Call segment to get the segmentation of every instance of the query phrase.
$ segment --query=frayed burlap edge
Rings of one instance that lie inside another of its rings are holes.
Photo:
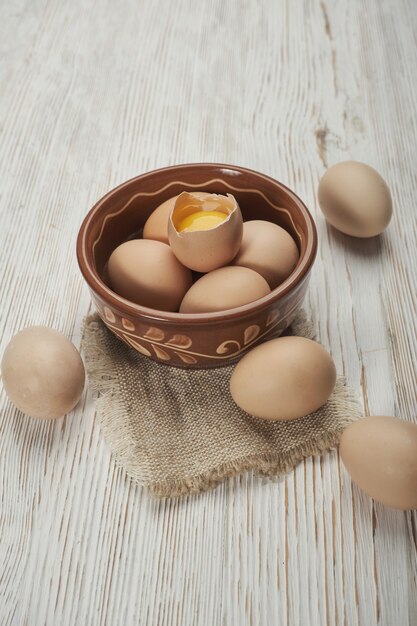
[[[129,435],[129,419],[124,409],[121,397],[118,392],[118,379],[116,373],[112,374],[113,364],[110,355],[104,350],[99,349],[93,335],[100,332],[99,327],[90,330],[91,335],[87,345],[85,334],[85,328],[89,323],[97,320],[96,315],[90,315],[85,318],[82,345],[84,353],[89,353],[86,365],[90,388],[99,394],[96,403],[96,412],[105,439],[110,447],[116,463],[137,484],[147,486],[151,494],[158,498],[170,498],[189,495],[195,495],[213,489],[226,479],[235,477],[249,471],[253,471],[260,475],[271,478],[286,474],[305,458],[333,449],[338,445],[341,434],[348,424],[361,417],[362,413],[359,401],[347,386],[344,377],[338,377],[331,399],[336,411],[346,417],[339,420],[337,429],[319,437],[314,437],[284,454],[274,454],[264,453],[249,456],[226,463],[207,472],[177,480],[147,481],[137,467],[137,454],[134,440]],[[311,338],[315,336],[312,324],[302,311],[293,324],[291,333]],[[122,427],[114,429],[115,420]]]

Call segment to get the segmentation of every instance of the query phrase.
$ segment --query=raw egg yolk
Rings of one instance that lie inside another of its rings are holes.
[[[200,231],[209,230],[217,226],[225,220],[229,215],[217,210],[205,210],[192,213],[181,220],[177,228],[178,232],[188,231],[186,232],[195,231]]]

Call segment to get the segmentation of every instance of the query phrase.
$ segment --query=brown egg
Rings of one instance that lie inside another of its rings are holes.
[[[371,416],[359,420],[348,426],[342,435],[340,443],[340,456],[346,468],[352,479],[365,493],[381,503],[394,508],[405,510],[417,508],[417,425],[389,416]]]
[[[73,409],[81,397],[85,381],[85,373],[83,363],[79,353],[73,344],[63,335],[57,331],[50,328],[39,326],[34,326],[23,329],[14,336],[7,346],[2,359],[1,368],[2,379],[5,390],[10,400],[20,411],[32,417],[39,418],[54,418],[64,415]]]
[[[147,307],[164,311],[177,311],[184,295],[192,283],[192,275],[190,270],[182,265],[175,256],[169,246],[159,241],[137,239],[128,241],[117,247],[111,255],[108,264],[108,273],[111,285],[115,292],[130,301]]]
[[[262,220],[254,220],[243,223],[243,235],[240,249],[233,261],[234,265],[247,267],[256,271],[263,276],[273,290],[279,285],[291,274],[298,262],[299,254],[295,241],[287,231],[274,223]]]
[[[169,219],[168,231],[169,243],[174,253],[183,264],[193,270],[205,273],[226,265],[235,257],[239,249],[242,238],[243,224],[241,212],[235,198],[230,193],[226,196],[215,194],[209,194],[205,199],[199,198],[194,194],[184,192],[178,196]]]
[[[257,417],[273,420],[290,420],[302,417],[316,410],[326,402],[332,393],[336,379],[336,370],[331,356],[320,344],[305,338],[292,336],[277,338],[259,345],[244,356],[236,366],[231,377],[230,386],[231,395],[238,406],[248,413]]]
[[[157,240],[167,244],[169,244],[168,235],[168,227],[169,217],[178,196],[177,195],[170,198],[156,208],[151,214],[144,225],[143,236],[144,239],[148,239]],[[196,191],[191,193],[198,198],[203,199],[211,194],[204,192]]]
[[[258,274],[252,270],[245,268],[228,266],[217,269],[203,276],[195,282],[185,295],[180,307],[180,313],[203,313],[227,310],[252,302],[270,293],[270,289],[266,281]]]
[[[373,237],[383,232],[388,225],[392,215],[392,201],[390,191],[386,183],[379,173],[371,167],[363,163],[352,161],[345,161],[337,164],[329,168],[320,180],[318,191],[318,200],[323,213],[330,224],[340,231],[348,235],[361,238]]]

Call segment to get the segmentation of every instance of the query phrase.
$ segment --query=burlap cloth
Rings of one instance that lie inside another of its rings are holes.
[[[323,408],[301,419],[285,422],[271,422],[249,416],[235,405],[229,394],[229,380],[233,367],[205,370],[185,370],[158,364],[134,351],[112,335],[96,315],[87,318],[84,327],[83,346],[90,387],[97,392],[97,414],[104,435],[116,460],[135,482],[147,486],[152,494],[158,497],[171,497],[198,493],[214,487],[227,478],[251,470],[266,476],[276,476],[287,472],[305,457],[318,454],[336,445],[345,426],[360,416],[359,407],[351,391],[346,387],[343,379],[339,378],[332,396]],[[301,313],[293,324],[290,332],[314,339],[312,326]]]

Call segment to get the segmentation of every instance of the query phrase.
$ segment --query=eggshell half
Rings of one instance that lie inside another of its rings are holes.
[[[363,163],[352,161],[345,161],[337,164],[329,168],[320,180],[318,191],[318,198],[321,209],[328,222],[337,229],[345,234],[360,238],[373,237],[383,232],[388,225],[392,215],[392,201],[390,191],[385,181],[375,169]]]
[[[211,194],[205,199],[196,198],[195,194],[184,192],[178,196],[169,219],[168,231],[169,243],[174,253],[182,264],[197,272],[206,273],[226,265],[236,256],[242,240],[243,224],[241,212],[235,198],[230,193],[226,196]],[[228,214],[225,220],[216,227],[206,230],[188,232],[186,231],[178,232],[177,226],[182,216],[192,205],[196,211],[211,210],[210,202],[217,199],[222,202],[223,208]]]
[[[182,265],[175,256],[169,246],[158,241],[138,239],[128,241],[117,247],[112,253],[108,262],[108,273],[111,286],[115,292],[130,301],[144,306],[163,311],[177,311],[183,297],[192,283],[192,275],[190,270]]]
[[[389,416],[370,416],[359,420],[348,426],[343,433],[340,442],[340,455],[346,469],[355,483],[367,494],[376,500],[388,506],[402,510],[417,509],[417,425]]]
[[[178,196],[177,195],[170,198],[158,206],[151,214],[144,225],[143,234],[144,239],[158,240],[169,245],[168,234],[168,227],[169,217]],[[196,191],[191,194],[202,200],[210,194],[207,192]]]
[[[55,418],[66,414],[77,404],[83,391],[85,380],[85,373],[84,366],[79,353],[73,344],[62,334],[51,328],[39,326],[34,326],[23,329],[14,336],[7,346],[2,359],[1,368],[2,381],[6,392],[11,402],[22,412],[32,417],[39,418]]]
[[[295,241],[287,231],[274,223],[263,220],[254,220],[243,223],[243,235],[240,249],[233,261],[234,265],[247,267],[256,271],[264,277],[273,290],[289,276],[296,266],[299,258],[299,253]]]
[[[245,268],[228,266],[217,269],[203,276],[195,282],[185,295],[180,307],[180,313],[203,313],[219,311],[230,309],[252,302],[270,293],[270,289],[264,278],[252,270]]]
[[[336,370],[331,355],[319,344],[303,337],[281,337],[264,343],[256,347],[244,356],[236,366],[231,377],[230,386],[231,395],[238,406],[251,415],[261,418],[273,420],[291,420],[305,416],[321,407],[330,397],[336,381]]]

